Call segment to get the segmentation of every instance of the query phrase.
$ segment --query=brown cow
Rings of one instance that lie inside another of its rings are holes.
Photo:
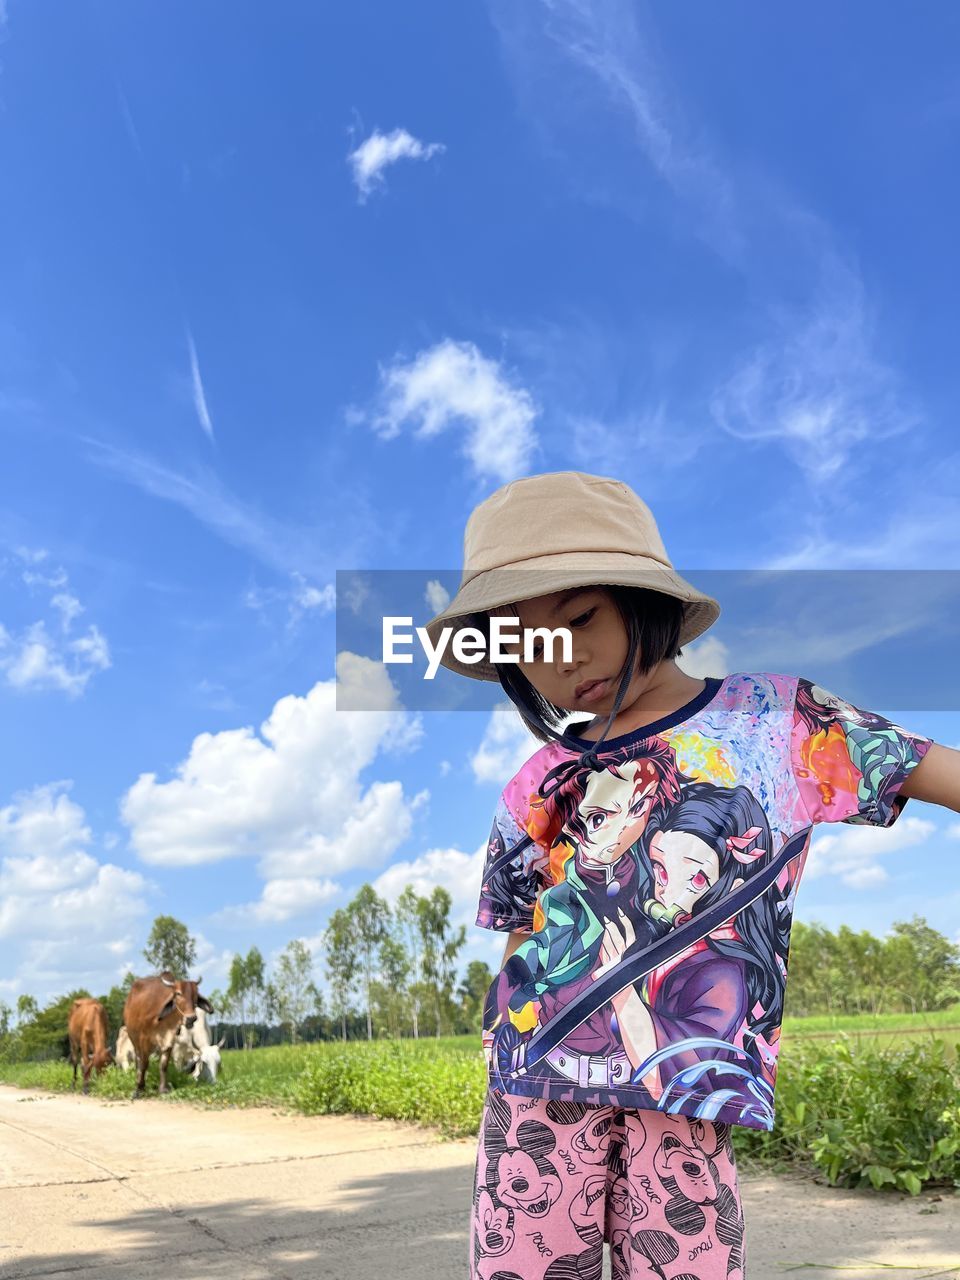
[[[134,1099],[144,1092],[146,1071],[151,1054],[156,1051],[159,1057],[160,1082],[158,1092],[162,1094],[168,1091],[166,1075],[168,1061],[181,1023],[189,1028],[195,1023],[197,1006],[212,1013],[212,1005],[197,991],[202,977],[196,980],[176,979],[171,972],[165,971],[158,975],[134,980],[125,1003],[123,1020],[135,1052],[137,1064],[137,1078]]]
[[[68,1033],[70,1045],[70,1060],[73,1066],[73,1088],[76,1088],[78,1064],[82,1067],[83,1082],[82,1092],[88,1095],[91,1070],[95,1067],[98,1075],[115,1060],[107,1046],[109,1035],[107,1016],[102,1004],[94,998],[78,998],[73,1002],[68,1023]]]

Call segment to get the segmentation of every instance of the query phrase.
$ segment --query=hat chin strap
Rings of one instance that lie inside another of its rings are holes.
[[[517,707],[526,722],[565,746],[577,752],[577,758],[553,771],[554,775],[548,788],[544,788],[541,793],[545,799],[559,789],[571,774],[585,767],[597,771],[604,767],[598,757],[598,752],[618,712],[633,674],[637,643],[635,635],[631,635],[628,655],[614,704],[600,738],[585,751],[565,733],[558,733],[545,724],[540,717],[530,713],[510,689],[504,686],[508,695]]]

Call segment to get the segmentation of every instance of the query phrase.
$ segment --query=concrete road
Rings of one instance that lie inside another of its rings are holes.
[[[469,1211],[476,1140],[444,1141],[415,1126],[363,1117],[306,1117],[277,1114],[269,1110],[205,1111],[157,1099],[109,1101],[0,1086],[0,1279],[70,1276],[72,1280],[216,1280],[466,1280]],[[837,1190],[794,1177],[742,1175],[750,1280],[786,1275],[791,1264],[812,1278],[960,1276],[960,1195]]]

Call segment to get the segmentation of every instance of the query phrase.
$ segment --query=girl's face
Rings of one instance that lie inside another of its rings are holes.
[[[587,711],[597,715],[608,715],[615,700],[620,673],[628,653],[628,637],[620,614],[612,598],[601,586],[571,589],[520,601],[511,606],[490,610],[492,614],[519,617],[522,627],[569,628],[572,640],[570,661],[563,660],[559,639],[553,646],[553,656],[549,662],[544,660],[544,640],[538,637],[535,642],[533,662],[518,662],[519,669],[539,693],[552,704],[565,710]],[[628,687],[622,705],[628,705],[642,690],[642,678],[635,676]],[[607,681],[592,697],[577,689],[588,681]]]
[[[580,857],[595,864],[616,863],[644,833],[655,794],[658,774],[649,761],[641,760],[627,763],[593,776],[585,796],[578,806],[578,815],[588,834],[580,843]]]
[[[659,831],[651,839],[649,849],[654,878],[654,893],[657,901],[668,906],[678,906],[692,914],[694,906],[716,882],[719,874],[719,862],[715,849],[693,833],[674,831]],[[743,883],[743,878],[738,877],[733,881],[732,890]]]

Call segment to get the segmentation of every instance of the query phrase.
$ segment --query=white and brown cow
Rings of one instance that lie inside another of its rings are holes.
[[[125,1003],[123,1020],[136,1055],[137,1079],[134,1098],[144,1093],[146,1071],[151,1054],[157,1052],[159,1060],[159,1094],[169,1091],[166,1077],[167,1067],[180,1025],[192,1028],[196,1021],[198,1007],[212,1012],[212,1006],[198,991],[200,980],[177,979],[167,970],[158,975],[134,980]]]
[[[206,1012],[199,1005],[196,1022],[191,1029],[181,1024],[173,1047],[172,1062],[179,1070],[192,1075],[196,1083],[203,1081],[215,1082],[221,1065],[220,1049],[224,1048],[226,1037],[222,1037],[216,1044],[212,1044]]]

